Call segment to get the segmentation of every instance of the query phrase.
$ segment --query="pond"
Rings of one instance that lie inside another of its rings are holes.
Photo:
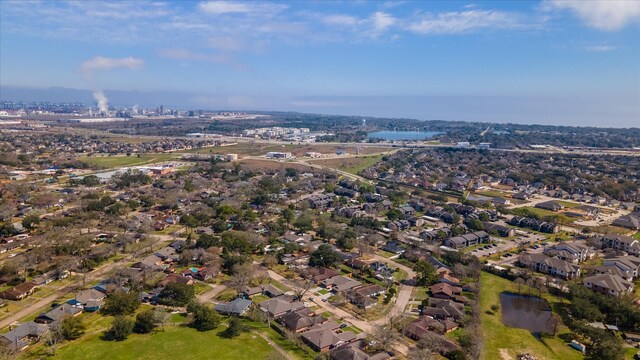
[[[395,140],[403,140],[418,141],[423,140],[430,139],[437,135],[442,134],[441,132],[425,131],[376,131],[368,134],[368,137],[377,139],[380,138],[384,140],[394,141]]]
[[[505,293],[500,293],[500,300],[502,311],[502,319],[504,324],[511,327],[526,329],[532,332],[551,332],[553,328],[549,321],[551,314],[547,301],[536,297]]]

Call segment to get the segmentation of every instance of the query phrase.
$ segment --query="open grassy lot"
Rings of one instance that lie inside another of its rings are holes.
[[[578,218],[573,218],[563,214],[560,212],[555,212],[544,209],[537,208],[533,207],[522,207],[529,210],[533,213],[541,217],[552,216],[557,216],[559,220],[560,223],[564,223],[566,224],[571,223],[577,219],[580,219]]]
[[[501,355],[508,354],[510,359],[515,358],[519,352],[528,352],[540,359],[574,360],[583,359],[583,355],[567,346],[564,341],[557,336],[544,335],[538,340],[529,330],[508,327],[503,324],[500,311],[492,315],[487,313],[494,304],[500,304],[499,294],[505,291],[517,292],[517,288],[513,282],[494,275],[483,272],[481,276],[481,285],[480,292],[481,326],[483,333],[484,347],[481,359],[490,360],[507,358]],[[559,306],[562,300],[548,294],[542,296],[554,307]],[[559,334],[569,332],[565,326],[559,326]]]
[[[343,158],[320,160],[309,161],[311,162],[320,165],[340,170],[351,173],[356,175],[365,169],[372,166],[378,162],[382,159],[383,155],[371,155],[367,156]]]
[[[71,359],[75,360],[90,359],[162,359],[166,358],[187,359],[219,359],[223,360],[250,359],[263,359],[273,351],[267,342],[253,333],[244,333],[233,339],[225,339],[218,334],[225,329],[224,325],[214,331],[200,332],[185,326],[169,326],[164,332],[160,331],[147,335],[132,334],[126,341],[117,342],[100,340],[101,333],[93,334],[67,344],[60,349],[54,359]]]
[[[129,156],[124,155],[108,156],[81,157],[80,161],[102,169],[109,169],[128,166],[133,166],[150,164],[159,162],[168,161],[179,157],[179,154],[171,153],[150,153],[148,154],[140,154],[140,156],[133,154]]]

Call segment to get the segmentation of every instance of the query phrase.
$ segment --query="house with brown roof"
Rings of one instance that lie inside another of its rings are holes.
[[[278,318],[291,311],[296,311],[304,308],[305,307],[303,303],[296,301],[288,301],[285,297],[282,296],[263,301],[258,304],[261,310],[266,313],[272,318]]]
[[[37,287],[36,283],[30,282],[26,282],[6,290],[0,293],[0,298],[10,300],[14,300],[16,301],[21,300],[29,296],[34,292]]]
[[[339,333],[334,332],[340,327],[335,321],[329,321],[323,324],[318,324],[313,326],[308,330],[302,333],[301,337],[305,343],[315,350],[321,352],[326,352],[335,347],[352,342],[356,340],[356,334],[350,331],[346,331]]]
[[[348,277],[342,275],[338,275],[331,278],[326,279],[320,282],[320,285],[331,291],[338,293],[339,292],[346,291],[361,285],[361,282]]]
[[[374,354],[368,354],[360,349],[358,342],[354,342],[337,347],[331,350],[329,358],[331,360],[387,360],[391,358],[386,352],[381,352]]]
[[[462,291],[461,287],[452,286],[446,283],[438,283],[431,286],[432,297],[436,298],[445,299],[455,299],[456,295],[460,295]]]
[[[315,315],[310,309],[304,308],[304,309],[289,312],[282,316],[278,321],[288,329],[296,333],[300,333],[305,331],[314,325],[321,324],[327,321],[327,319],[320,315]]]

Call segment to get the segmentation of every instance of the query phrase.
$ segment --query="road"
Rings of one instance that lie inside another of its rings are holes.
[[[216,285],[210,284],[206,284],[212,288],[212,289],[198,296],[198,300],[201,302],[207,302],[212,299],[221,292],[225,290],[227,286],[220,284]]]
[[[57,299],[81,287],[83,283],[83,279],[81,278],[72,283],[60,288],[50,295],[38,301],[23,308],[17,312],[0,321],[0,329],[7,327],[17,321],[46,307]],[[132,253],[123,258],[114,262],[105,264],[99,267],[86,275],[86,283],[96,280],[105,274],[126,263],[132,261],[135,257]],[[158,239],[151,245],[155,247],[164,242],[172,240],[172,235],[150,235],[150,237],[154,237]]]

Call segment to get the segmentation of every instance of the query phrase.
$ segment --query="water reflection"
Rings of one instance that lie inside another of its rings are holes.
[[[504,324],[511,327],[527,329],[533,332],[549,332],[553,330],[551,325],[548,323],[551,315],[547,302],[543,299],[535,297],[514,294],[500,293],[500,300],[502,311],[502,319]]]

